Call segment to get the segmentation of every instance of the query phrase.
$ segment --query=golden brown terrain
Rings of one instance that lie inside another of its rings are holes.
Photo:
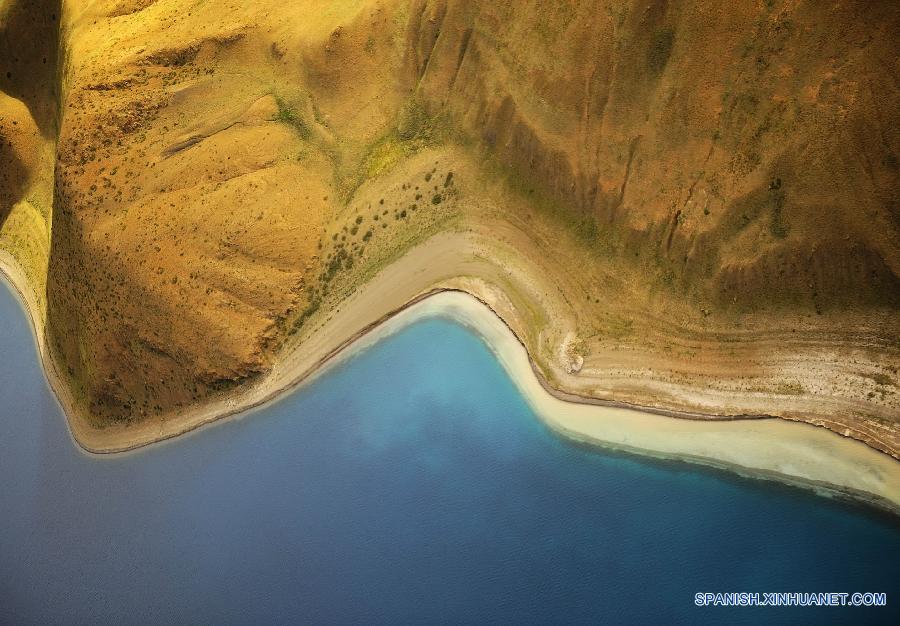
[[[681,411],[716,415],[771,414],[820,424],[900,456],[900,54],[900,6],[893,2],[709,2],[382,0],[215,1],[211,0],[0,0],[0,250],[27,275],[54,364],[64,379],[82,430],[176,432],[179,415],[255,386],[290,355],[326,351],[421,293],[443,286],[463,288],[485,298],[516,332],[551,385],[571,393]]]

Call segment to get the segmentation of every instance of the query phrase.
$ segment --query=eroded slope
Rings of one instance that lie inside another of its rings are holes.
[[[515,327],[553,383],[590,395],[715,412],[767,411],[768,403],[785,407],[783,414],[813,421],[824,406],[830,427],[896,450],[900,267],[897,156],[899,10],[890,3],[767,2],[717,8],[703,2],[492,2],[417,0],[240,3],[197,0],[68,1],[61,10],[64,54],[47,294],[50,346],[96,426],[168,416],[268,371],[281,348],[303,342],[372,276],[434,233],[463,230],[477,240],[482,265],[465,265],[473,250],[441,251],[446,265],[476,272],[508,299]]]

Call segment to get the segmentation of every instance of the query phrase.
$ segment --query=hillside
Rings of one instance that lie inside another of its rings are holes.
[[[472,291],[490,303],[516,331],[551,385],[573,393],[671,409],[728,415],[766,413],[817,423],[900,455],[900,165],[900,55],[900,6],[891,2],[798,2],[771,0],[718,7],[707,2],[380,0],[218,2],[211,0],[1,0],[0,10],[0,248],[23,267],[43,309],[50,353],[71,390],[81,418],[93,429],[164,428],[184,410],[258,385],[284,358],[345,337],[322,335],[332,319],[356,305],[355,331],[430,288],[451,286]],[[375,279],[384,271],[399,272],[389,289]]]

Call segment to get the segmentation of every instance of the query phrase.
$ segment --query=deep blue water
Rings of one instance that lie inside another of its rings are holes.
[[[900,524],[887,518],[798,490],[677,463],[663,463],[574,446],[552,434],[538,421],[487,348],[465,329],[441,319],[418,323],[302,389],[245,419],[228,421],[173,442],[116,458],[92,458],[74,447],[39,367],[27,322],[6,287],[0,288],[0,609],[0,622],[327,622],[555,622],[752,623],[772,619],[782,622],[900,623]],[[703,591],[887,591],[888,608],[715,609],[694,607],[693,594]]]

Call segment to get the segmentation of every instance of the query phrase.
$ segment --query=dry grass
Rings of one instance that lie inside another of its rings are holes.
[[[12,135],[6,119],[31,120],[31,129],[6,159],[22,165],[29,189],[18,190],[0,231],[0,247],[23,259],[40,293],[47,284],[49,325],[56,352],[99,424],[174,412],[260,375],[298,330],[326,318],[355,290],[426,237],[446,229],[472,230],[495,246],[494,256],[526,265],[559,290],[539,304],[517,294],[514,279],[504,286],[520,311],[535,352],[551,360],[565,323],[576,328],[579,353],[594,367],[602,355],[612,379],[643,378],[712,387],[717,372],[734,393],[758,390],[794,397],[838,395],[859,401],[862,413],[898,418],[897,396],[874,378],[897,352],[900,257],[896,216],[898,131],[885,121],[900,100],[896,87],[871,69],[890,57],[900,12],[887,5],[849,7],[825,19],[803,7],[777,12],[761,5],[723,12],[697,1],[666,11],[614,1],[606,10],[582,1],[551,9],[539,2],[464,3],[388,1],[199,3],[182,0],[118,0],[72,5],[64,18],[60,133],[43,139],[34,112],[5,101],[0,131]],[[839,362],[820,386],[782,381],[772,364],[773,337],[790,337],[783,350],[812,354],[816,345],[835,345]],[[641,370],[640,358],[659,364],[655,372]],[[873,81],[876,99],[857,77]],[[638,400],[642,391],[622,384]]]

